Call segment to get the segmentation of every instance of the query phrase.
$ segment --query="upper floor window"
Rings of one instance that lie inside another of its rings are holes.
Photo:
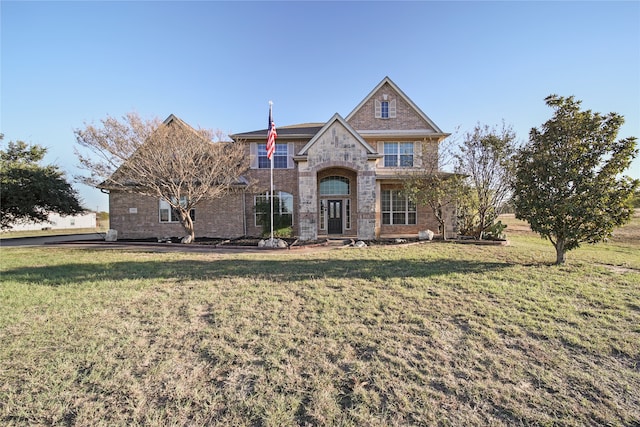
[[[413,167],[414,163],[414,144],[411,142],[384,142],[384,167]]]
[[[387,101],[382,101],[381,104],[381,118],[389,118],[389,102]]]
[[[159,222],[181,222],[178,214],[171,206],[168,201],[161,199],[159,203]],[[184,207],[187,205],[187,200],[186,196],[181,196],[180,201],[180,205]],[[195,209],[190,209],[189,215],[192,221],[195,221]]]
[[[287,144],[276,144],[276,148],[275,152],[273,156],[274,164],[274,169],[286,169],[288,165],[288,148]],[[264,144],[258,144],[258,168],[270,168],[271,163],[267,156],[266,143]]]
[[[320,180],[320,195],[350,195],[349,179],[344,177],[336,176],[326,177]]]
[[[396,99],[391,99],[383,98],[383,100],[375,100],[374,104],[375,104],[374,108],[375,118],[380,118],[387,119],[396,117]]]

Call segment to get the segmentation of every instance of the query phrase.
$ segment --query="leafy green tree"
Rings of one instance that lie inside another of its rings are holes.
[[[478,239],[482,239],[486,229],[492,225],[511,196],[512,183],[514,170],[514,163],[513,158],[516,151],[516,136],[511,127],[503,124],[501,128],[477,125],[472,132],[468,132],[463,139],[459,152],[456,156],[457,163],[456,172],[468,176],[468,184],[475,196],[466,203],[474,202],[470,207],[474,213],[476,224],[474,234]]]
[[[46,153],[46,148],[36,145],[30,145],[22,141],[10,141],[6,150],[0,150],[0,228],[4,229],[9,228],[14,224],[22,222],[39,222],[46,221],[49,213],[55,212],[64,215],[72,215],[84,212],[83,208],[80,204],[77,193],[66,180],[62,171],[58,167],[51,165],[45,166],[39,165]]]
[[[566,252],[576,248],[582,243],[597,243],[610,236],[614,228],[628,222],[633,214],[632,197],[639,181],[621,175],[638,153],[635,136],[616,140],[617,134],[624,121],[623,117],[615,113],[606,115],[580,110],[581,101],[554,95],[545,98],[546,104],[555,110],[553,117],[538,128],[531,129],[529,143],[521,149],[517,157],[517,168],[514,186],[514,205],[517,218],[528,221],[533,231],[550,240],[556,250],[556,265],[566,262]]]

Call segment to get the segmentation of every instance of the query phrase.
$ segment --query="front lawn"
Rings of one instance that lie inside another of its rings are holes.
[[[431,242],[417,245],[338,249],[310,252],[292,250],[254,254],[120,252],[99,249],[83,250],[60,247],[0,249],[0,425],[225,425],[242,426],[335,425],[347,426],[592,425],[637,426],[640,422],[640,222],[638,217],[608,242],[568,253],[567,265],[556,267],[553,247],[513,221],[506,231],[511,245],[490,247]]]

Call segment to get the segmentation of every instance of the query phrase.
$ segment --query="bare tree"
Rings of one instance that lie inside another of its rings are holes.
[[[477,125],[472,132],[466,133],[456,157],[457,162],[456,171],[469,177],[472,190],[476,194],[474,210],[478,218],[476,234],[477,238],[482,239],[484,232],[500,214],[503,207],[511,195],[511,186],[514,174],[514,162],[513,158],[516,150],[516,137],[511,127],[503,123],[500,129]]]
[[[248,168],[249,164],[241,143],[223,142],[224,135],[219,131],[215,133],[209,130],[194,129],[173,115],[162,123],[158,119],[143,120],[135,113],[130,113],[119,120],[109,116],[101,121],[101,126],[86,125],[84,129],[78,129],[74,131],[80,149],[76,146],[76,154],[80,162],[80,167],[88,171],[91,175],[77,177],[82,183],[112,191],[119,191],[164,199],[177,214],[188,237],[184,241],[194,241],[195,232],[189,212],[202,200],[220,198],[232,191],[241,183],[242,175]],[[219,141],[211,141],[214,134]]]
[[[457,139],[454,137],[441,142],[436,153],[423,149],[421,156],[421,169],[411,174],[404,182],[404,191],[412,202],[429,206],[439,225],[443,240],[447,239],[446,229],[447,211],[455,207],[458,199],[463,195],[464,188],[463,176],[444,171],[452,166],[454,158],[454,150]]]

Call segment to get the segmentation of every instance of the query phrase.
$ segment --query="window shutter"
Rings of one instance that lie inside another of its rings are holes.
[[[421,142],[416,141],[415,143],[414,141],[414,151],[413,166],[417,168],[418,168],[422,167],[424,151]]]
[[[375,104],[375,109],[374,113],[375,118],[381,118],[381,102],[378,100],[374,100]]]
[[[394,99],[389,102],[389,118],[396,118],[396,100]]]
[[[380,154],[384,154],[384,142],[378,141],[376,145],[377,147],[377,153]],[[384,167],[384,157],[383,157],[380,159],[376,160],[376,167]]]
[[[293,142],[289,142],[287,145],[287,168],[289,169],[293,169],[294,167],[294,162],[293,157],[295,153],[294,150],[295,150],[295,146]]]
[[[250,143],[250,168],[253,169],[257,169],[258,167],[258,148],[257,143]]]

